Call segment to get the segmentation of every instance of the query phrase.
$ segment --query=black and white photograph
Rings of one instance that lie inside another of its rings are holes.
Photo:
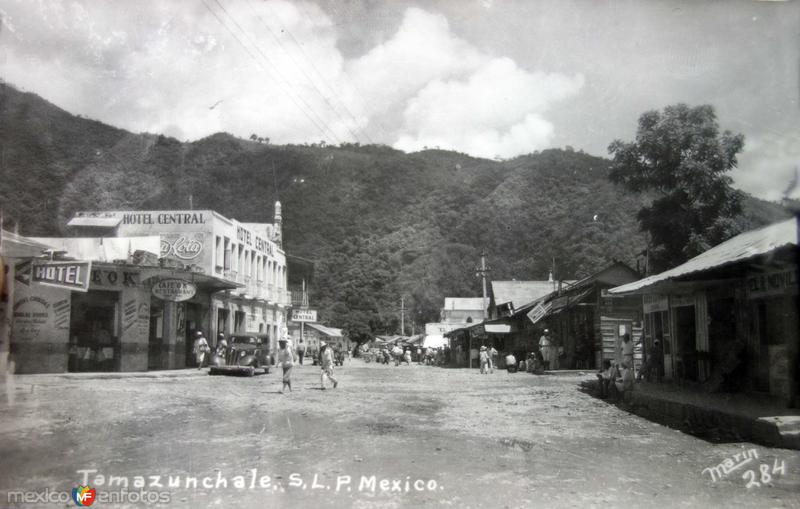
[[[800,0],[0,0],[0,507],[19,508],[559,508],[797,508],[800,499]]]

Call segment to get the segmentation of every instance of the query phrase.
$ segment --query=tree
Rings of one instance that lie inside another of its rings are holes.
[[[737,165],[737,155],[743,148],[744,136],[726,131],[720,134],[719,127],[713,107],[709,105],[690,107],[682,103],[664,108],[663,112],[649,111],[640,116],[635,142],[627,143],[617,139],[608,146],[613,158],[609,179],[633,192],[646,192],[650,194],[651,202],[639,210],[637,216],[641,230],[649,235],[651,265],[659,271],[681,263],[736,234],[734,219],[742,212],[742,194],[731,187],[732,180],[726,173]]]

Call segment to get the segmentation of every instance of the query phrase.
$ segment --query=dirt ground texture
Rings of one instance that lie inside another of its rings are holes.
[[[580,381],[593,378],[593,373],[534,376],[526,373],[481,375],[477,371],[413,365],[396,367],[352,361],[336,371],[340,387],[320,391],[320,368],[307,365],[294,368],[294,393],[281,395],[279,373],[249,378],[210,376],[197,370],[175,376],[111,377],[40,375],[14,377],[13,404],[0,392],[0,506],[7,505],[9,492],[23,490],[68,491],[85,480],[99,492],[119,490],[123,477],[133,491],[135,483],[145,481],[144,491],[165,493],[170,499],[150,506],[173,507],[346,507],[369,508],[424,507],[601,507],[612,505],[662,507],[800,507],[800,451],[774,449],[747,443],[714,444],[643,419],[578,390]],[[706,469],[753,448],[759,457],[714,481]],[[50,505],[35,501],[25,507],[75,507],[74,503]],[[129,501],[114,504],[95,503],[94,507],[142,505]],[[109,476],[116,476],[116,486],[108,486]],[[169,477],[180,486],[167,487]]]

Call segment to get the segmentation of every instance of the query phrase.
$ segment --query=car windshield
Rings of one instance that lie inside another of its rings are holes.
[[[235,336],[232,338],[232,342],[238,344],[256,344],[257,342],[256,338],[254,337],[242,336]]]

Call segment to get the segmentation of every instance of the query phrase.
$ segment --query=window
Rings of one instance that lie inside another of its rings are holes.
[[[218,273],[222,270],[224,257],[224,253],[221,236],[215,236],[215,268]]]
[[[231,270],[231,262],[230,241],[226,236],[224,239],[224,263],[223,267],[225,271]]]

